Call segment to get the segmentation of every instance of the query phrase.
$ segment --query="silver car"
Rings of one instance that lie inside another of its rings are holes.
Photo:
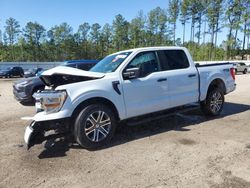
[[[244,63],[238,62],[240,63],[236,63],[235,67],[234,65],[235,69],[235,73],[242,72],[244,74],[246,74],[248,72],[248,68],[246,64]]]

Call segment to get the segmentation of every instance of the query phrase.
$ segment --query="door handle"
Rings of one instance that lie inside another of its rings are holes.
[[[161,78],[156,81],[159,82],[167,81],[167,78]]]
[[[195,77],[197,75],[195,74],[192,74],[188,75],[188,77]]]

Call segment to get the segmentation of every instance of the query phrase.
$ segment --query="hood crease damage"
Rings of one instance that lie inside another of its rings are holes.
[[[63,85],[79,82],[97,79],[103,78],[105,75],[106,74],[80,70],[75,68],[59,66],[44,72],[42,74],[40,77],[40,78],[44,83],[45,85],[50,86],[54,88],[58,86]]]

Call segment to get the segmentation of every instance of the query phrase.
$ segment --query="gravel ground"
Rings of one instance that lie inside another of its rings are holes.
[[[27,151],[24,146],[23,135],[27,122],[19,118],[26,116],[32,116],[35,112],[34,107],[24,107],[14,100],[12,93],[12,79],[0,79],[0,86],[0,187],[116,187],[213,187],[217,188],[240,187],[250,187],[250,125],[249,121],[250,115],[250,75],[237,75],[237,90],[226,96],[226,102],[221,116],[213,119],[205,118],[198,110],[184,114],[176,114],[176,116],[149,123],[136,126],[122,126],[118,129],[114,138],[109,146],[101,150],[93,151],[82,149],[75,145],[69,148],[63,141],[44,145],[38,145]]]

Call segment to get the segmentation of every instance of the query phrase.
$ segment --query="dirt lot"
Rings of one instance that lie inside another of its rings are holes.
[[[174,117],[166,118],[159,121],[132,127],[124,126],[119,128],[112,142],[107,148],[96,151],[90,151],[80,148],[76,145],[69,148],[66,143],[62,142],[51,144],[45,149],[44,145],[35,146],[28,151],[24,148],[23,134],[27,122],[19,118],[26,116],[34,115],[34,107],[23,107],[13,99],[12,90],[12,80],[0,79],[0,180],[0,187],[116,187],[226,187],[250,187],[250,94],[250,75],[237,75],[237,90],[226,96],[226,104],[221,116],[214,119],[207,119],[198,111],[186,114],[178,114]]]

